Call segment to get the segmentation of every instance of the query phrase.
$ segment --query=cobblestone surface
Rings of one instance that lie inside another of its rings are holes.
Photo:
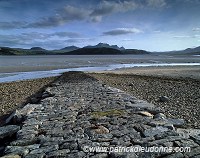
[[[37,104],[27,104],[22,110],[17,112],[14,118],[19,121],[20,117],[24,119],[22,127],[16,134],[16,139],[6,146],[4,153],[6,157],[23,157],[27,158],[46,157],[90,157],[95,158],[118,157],[128,157],[126,158],[136,157],[200,157],[200,130],[196,129],[184,129],[184,120],[180,119],[176,119],[166,118],[162,111],[154,106],[154,105],[138,99],[118,89],[110,87],[81,72],[70,72],[65,74],[58,80],[48,87],[43,94],[43,99]],[[136,152],[132,153],[124,152],[114,152],[110,153],[106,152],[87,152],[89,147],[98,147],[96,146],[107,147],[114,147],[118,146],[129,147],[190,147],[192,151],[179,153],[173,152]]]

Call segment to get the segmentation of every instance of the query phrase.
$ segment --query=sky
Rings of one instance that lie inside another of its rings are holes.
[[[124,47],[128,49],[132,48],[137,49],[141,49],[151,51],[165,51],[180,50],[200,46],[200,0],[0,0],[0,46],[3,46],[15,48],[22,48],[41,47],[47,49],[59,49],[73,45],[80,47],[88,45],[95,45],[101,42]]]

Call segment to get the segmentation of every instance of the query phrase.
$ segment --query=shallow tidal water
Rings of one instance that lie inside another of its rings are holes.
[[[44,56],[0,56],[0,82],[8,82],[22,80],[40,78],[55,76],[59,76],[61,73],[71,71],[85,71],[89,72],[113,70],[123,68],[140,67],[175,66],[189,66],[200,65],[200,57],[196,57],[192,56],[188,57],[176,57],[164,55],[97,55],[93,56],[83,55],[84,56],[76,55],[46,55]]]

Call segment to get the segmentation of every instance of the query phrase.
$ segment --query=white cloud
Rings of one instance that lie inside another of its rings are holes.
[[[176,35],[178,36],[173,36],[173,38],[191,38],[191,36],[185,35]]]
[[[192,31],[200,31],[200,27],[195,27],[197,28],[193,28]]]

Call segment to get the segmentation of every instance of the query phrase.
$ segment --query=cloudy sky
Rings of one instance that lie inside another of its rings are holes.
[[[181,50],[190,47],[200,46],[200,0],[0,0],[0,46],[30,48],[36,46],[42,47],[48,49],[57,49],[72,45],[80,46],[95,45],[101,42],[131,48],[143,49],[153,51]]]

